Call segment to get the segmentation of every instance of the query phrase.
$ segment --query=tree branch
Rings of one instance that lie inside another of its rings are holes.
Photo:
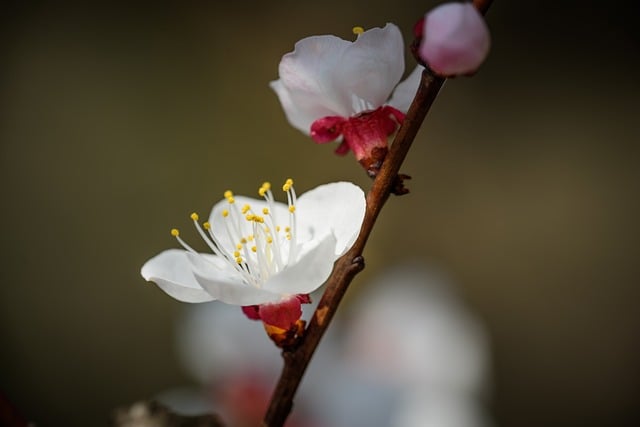
[[[294,348],[283,350],[284,366],[279,381],[271,398],[270,404],[263,422],[263,427],[282,427],[292,408],[293,398],[311,358],[334,315],[351,281],[364,267],[363,251],[378,216],[385,203],[398,184],[398,173],[416,135],[445,80],[426,68],[423,72],[419,88],[414,99],[366,198],[367,206],[361,230],[358,238],[350,250],[336,261],[333,271],[326,284],[326,289],[298,345]],[[488,8],[492,0],[474,0],[474,5],[484,14]]]

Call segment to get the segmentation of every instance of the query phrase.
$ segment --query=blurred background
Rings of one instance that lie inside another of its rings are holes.
[[[179,361],[175,328],[186,307],[141,278],[138,271],[147,258],[176,244],[168,232],[172,226],[186,228],[190,211],[207,212],[229,187],[239,194],[254,194],[261,181],[294,178],[299,193],[327,181],[350,180],[368,189],[370,182],[351,155],[337,158],[330,146],[317,146],[288,124],[268,82],[277,78],[278,61],[307,35],[332,34],[351,39],[354,24],[368,28],[395,22],[409,43],[414,22],[438,1],[381,2],[328,0],[323,2],[173,2],[149,4],[111,1],[74,4],[8,1],[1,16],[0,179],[3,203],[4,244],[0,291],[0,390],[26,416],[41,426],[105,425],[112,409],[193,381]],[[629,2],[495,1],[487,17],[493,39],[491,55],[475,77],[447,81],[401,170],[413,176],[410,195],[389,199],[365,252],[368,267],[357,277],[341,310],[346,314],[385,269],[409,258],[447,271],[466,306],[485,326],[491,349],[492,394],[487,409],[497,426],[632,426],[639,422],[640,348],[638,194],[640,180],[638,48],[637,7]],[[407,56],[407,73],[414,62]]]

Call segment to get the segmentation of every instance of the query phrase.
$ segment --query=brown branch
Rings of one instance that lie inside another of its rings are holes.
[[[292,409],[293,399],[305,371],[314,352],[333,317],[351,281],[364,267],[363,251],[380,211],[398,183],[398,173],[416,135],[445,80],[435,75],[428,68],[423,71],[420,86],[414,99],[366,198],[367,206],[362,227],[358,238],[350,250],[336,261],[333,271],[326,284],[326,289],[298,345],[294,348],[283,350],[284,366],[279,381],[273,394],[262,427],[281,427]],[[474,5],[484,14],[492,0],[474,0]]]

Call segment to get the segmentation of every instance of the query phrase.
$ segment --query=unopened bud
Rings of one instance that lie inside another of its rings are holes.
[[[490,45],[490,36],[485,20],[476,8],[469,2],[463,3],[454,2],[441,5],[433,9],[425,16],[422,37],[422,42],[419,48],[419,55],[434,72],[445,77],[472,74],[478,69],[488,54]]]

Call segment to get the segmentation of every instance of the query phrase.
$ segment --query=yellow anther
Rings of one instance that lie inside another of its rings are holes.
[[[209,222],[205,222],[204,224],[203,222],[203,227],[205,230],[209,230],[211,227]]]
[[[285,226],[285,232],[288,233],[289,233],[291,229],[290,228],[288,225],[286,228]]]
[[[291,188],[293,185],[293,180],[289,178],[289,179],[286,180],[285,183],[282,188],[284,190],[282,191],[288,192]]]
[[[235,199],[233,197],[229,197],[228,199],[227,197],[227,200],[229,204],[233,204],[235,203]]]
[[[290,207],[288,208],[290,213],[294,213],[296,209],[294,205],[290,205],[292,206],[288,206]]]
[[[286,239],[289,240],[291,240],[291,234],[289,233],[286,234]]]
[[[199,219],[199,218],[198,214],[194,212],[194,213],[191,214],[190,217],[193,221],[198,221]]]
[[[241,238],[240,242],[241,244],[245,244],[247,243],[247,239],[243,237],[244,238]]]
[[[272,237],[270,236],[268,236],[266,240],[268,244],[271,244],[273,241]]]
[[[240,257],[240,252],[238,251],[234,251],[233,256],[236,258]]]
[[[175,237],[179,236],[179,230],[175,228],[173,229],[171,229],[171,235]]]
[[[247,221],[253,221],[255,216],[254,214],[247,214],[245,217]]]
[[[282,229],[281,228],[278,224],[276,227],[276,232],[278,232]]]
[[[253,241],[254,239],[254,235],[249,235],[247,238],[248,241]]]
[[[254,217],[254,222],[259,223],[264,223],[264,218],[260,216],[256,215]]]
[[[269,213],[269,209],[265,207],[262,211],[264,215],[268,215]]]
[[[241,210],[242,213],[245,214],[251,209],[249,205],[247,204],[246,206],[245,204]]]
[[[235,260],[238,264],[241,264],[242,262],[242,258],[240,257],[236,257]]]
[[[222,211],[222,216],[226,218],[227,216],[228,218],[229,212],[229,211],[225,209],[225,210]]]
[[[258,191],[259,195],[263,197],[265,196],[266,192],[270,190],[271,186],[272,185],[268,182],[264,182]]]
[[[240,243],[236,245],[236,248],[239,250],[243,249],[241,248],[243,247],[241,243]]]
[[[257,248],[256,246],[252,246],[251,249],[253,252],[257,252]]]
[[[363,27],[359,26],[354,26],[352,29],[353,34],[355,35],[359,35],[361,34],[365,31]]]
[[[232,198],[233,196],[233,195],[232,191],[228,190],[224,192],[224,198],[227,199]]]

